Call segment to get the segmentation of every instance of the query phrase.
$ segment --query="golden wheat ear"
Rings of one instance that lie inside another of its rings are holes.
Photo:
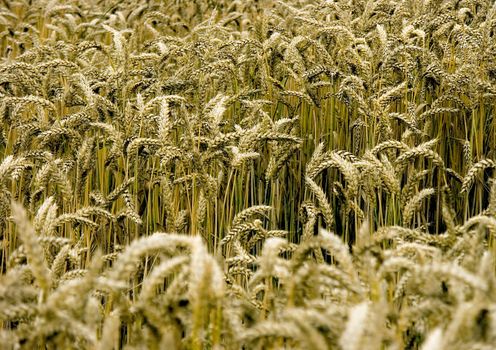
[[[42,300],[48,296],[52,283],[52,277],[46,262],[44,250],[39,243],[35,230],[23,206],[17,202],[12,202],[12,217],[17,226],[17,230],[24,247],[29,265],[38,285],[43,293],[41,296]]]

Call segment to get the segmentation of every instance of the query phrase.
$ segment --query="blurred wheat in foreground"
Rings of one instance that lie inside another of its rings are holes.
[[[286,0],[178,0],[174,1],[82,0],[3,0],[0,11],[0,349],[202,349],[489,350],[496,347],[496,8],[490,0]]]

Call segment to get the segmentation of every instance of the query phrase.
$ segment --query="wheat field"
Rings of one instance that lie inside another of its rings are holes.
[[[491,0],[169,0],[2,0],[0,10],[0,349],[205,349],[480,350],[496,349],[496,5]]]

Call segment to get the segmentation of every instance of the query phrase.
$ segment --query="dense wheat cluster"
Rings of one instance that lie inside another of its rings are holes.
[[[288,0],[175,0],[3,0],[0,10],[0,349],[379,349],[494,349],[496,342],[496,117],[496,7],[491,0]]]

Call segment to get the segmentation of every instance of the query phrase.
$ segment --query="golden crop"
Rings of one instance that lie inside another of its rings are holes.
[[[340,349],[344,350],[415,349],[495,349],[496,340],[496,180],[496,6],[490,0],[258,0],[14,0],[3,0],[0,13],[0,349]]]

